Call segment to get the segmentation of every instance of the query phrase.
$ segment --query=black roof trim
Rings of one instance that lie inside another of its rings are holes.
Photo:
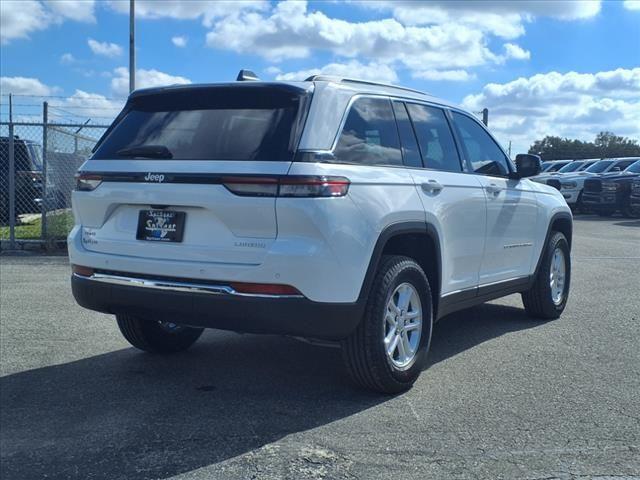
[[[299,86],[291,84],[279,82],[266,82],[254,81],[244,82],[232,82],[204,84],[183,84],[149,88],[136,90],[129,95],[129,100],[150,95],[167,94],[175,92],[199,90],[204,90],[220,88],[246,88],[251,89],[266,88],[270,88],[282,90],[300,94],[307,92],[312,88],[312,84],[307,87]]]

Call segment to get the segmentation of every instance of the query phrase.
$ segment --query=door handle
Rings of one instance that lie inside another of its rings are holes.
[[[486,186],[485,185],[485,190],[489,193],[491,193],[495,195],[499,194],[503,189],[503,188],[493,183]]]
[[[445,187],[435,180],[430,179],[426,182],[422,183],[421,186],[422,190],[427,193],[438,193]]]

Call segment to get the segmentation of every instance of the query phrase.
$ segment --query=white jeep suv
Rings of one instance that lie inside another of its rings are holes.
[[[166,353],[187,349],[207,327],[246,332],[281,334],[340,342],[348,370],[359,385],[380,392],[397,392],[410,388],[424,367],[434,322],[449,313],[513,293],[521,293],[527,312],[538,319],[558,318],[565,306],[569,292],[572,215],[559,191],[523,178],[540,173],[539,157],[521,154],[514,165],[491,135],[474,116],[449,103],[414,90],[347,79],[316,76],[301,82],[242,81],[208,85],[175,86],[136,91],[95,148],[93,156],[80,168],[73,197],[75,225],[69,237],[73,295],[86,308],[115,315],[124,337],[134,346],[150,352]]]

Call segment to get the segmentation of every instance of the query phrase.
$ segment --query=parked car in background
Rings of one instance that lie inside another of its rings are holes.
[[[558,170],[572,161],[571,159],[566,159],[564,160],[554,160],[542,162],[541,173],[549,173],[554,172]]]
[[[610,172],[619,172],[625,169],[640,158],[635,157],[633,158],[624,158],[604,159],[596,162],[586,169],[573,175],[564,176],[561,178],[554,178],[547,180],[547,184],[552,186],[560,191],[568,204],[574,211],[580,211],[584,209],[583,200],[583,195],[584,181],[589,178],[599,174],[604,174]]]
[[[627,167],[623,172],[605,174],[594,178],[589,178],[584,181],[583,203],[586,208],[601,216],[609,216],[613,214],[617,211],[621,212],[625,217],[634,217],[640,214],[631,203],[631,188],[635,180],[640,177],[640,160]]]
[[[275,333],[340,342],[348,371],[360,386],[379,392],[394,393],[409,389],[425,367],[433,323],[449,313],[513,293],[521,293],[526,313],[537,319],[558,319],[568,300],[571,270],[572,214],[557,190],[527,179],[541,171],[538,155],[517,155],[514,164],[483,124],[471,113],[435,97],[410,89],[334,77],[314,76],[301,83],[246,81],[222,84],[172,86],[136,91],[80,170],[72,199],[75,225],[68,238],[73,293],[80,306],[114,315],[124,337],[137,348],[159,354],[188,349],[207,327],[257,333]]]
[[[640,177],[636,177],[633,181],[630,188],[630,204],[634,215],[640,215]]]
[[[566,175],[584,170],[601,159],[587,159],[585,160],[575,160],[566,164],[555,172],[549,172],[543,173],[532,178],[532,180],[541,183],[546,183],[547,180],[558,176]]]
[[[32,141],[21,139],[17,135],[14,139],[15,171],[15,212],[16,216],[23,213],[38,211],[39,207],[36,200],[42,197],[42,146]],[[9,216],[9,137],[0,137],[0,222],[7,223]]]

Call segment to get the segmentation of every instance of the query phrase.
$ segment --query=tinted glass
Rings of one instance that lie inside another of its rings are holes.
[[[487,175],[495,175],[502,176],[508,174],[508,161],[506,157],[498,146],[482,127],[475,121],[465,115],[453,112],[454,123],[457,128],[468,159],[474,172]]]
[[[336,160],[340,162],[375,165],[402,165],[402,159],[398,136],[398,131],[389,99],[362,98],[356,100],[351,107],[334,153]]]
[[[403,102],[393,101],[393,107],[398,127],[402,149],[404,164],[411,167],[423,167],[419,149],[412,125]]]
[[[595,173],[600,173],[606,170],[613,162],[611,161],[599,161],[594,164],[585,170],[586,172]]]
[[[17,139],[14,142],[15,171],[28,171],[41,169],[41,164],[32,165],[30,159],[31,158],[25,142]],[[0,163],[3,172],[8,172],[9,164],[9,142],[7,138],[3,138],[0,144]]]
[[[578,171],[581,167],[583,163],[584,162],[572,162],[565,165],[557,171],[559,172],[557,173],[567,173],[575,171]]]
[[[626,161],[621,161],[615,164],[614,168],[617,167],[621,170],[624,170],[635,162],[635,160],[628,160]]]
[[[640,173],[640,161],[637,161],[634,163],[625,170],[626,172],[635,173]]]
[[[409,103],[407,106],[417,137],[424,164],[426,168],[448,171],[459,172],[462,170],[455,144],[447,121],[443,110],[438,108]]]
[[[596,162],[585,162],[579,169],[578,171],[583,171],[587,169],[589,167],[595,163]]]
[[[100,159],[128,158],[124,153],[118,154],[120,150],[149,146],[162,146],[168,149],[173,159],[196,160],[258,160],[263,161],[292,160],[294,147],[293,136],[296,131],[295,124],[301,98],[298,94],[283,90],[260,88],[217,88],[166,93],[135,98],[125,114],[113,128],[104,141],[97,149],[93,158]]]
[[[557,162],[553,164],[552,165],[548,170],[548,172],[556,172],[560,170],[565,166],[569,164],[566,162]]]

